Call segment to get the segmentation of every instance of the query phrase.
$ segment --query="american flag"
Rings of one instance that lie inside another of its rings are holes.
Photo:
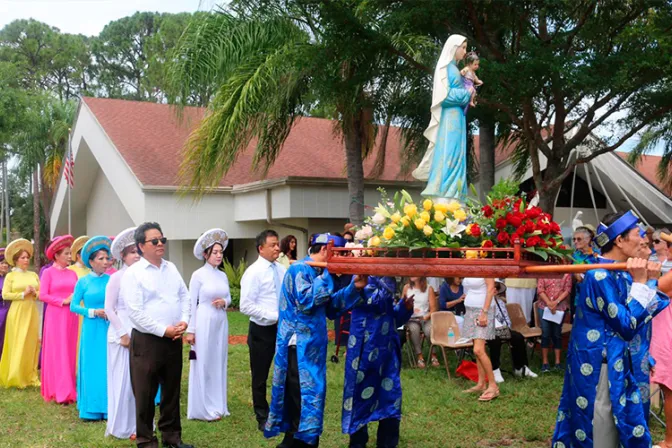
[[[70,188],[74,188],[74,160],[71,151],[68,151],[68,154],[66,160],[65,159],[64,174],[65,178]]]

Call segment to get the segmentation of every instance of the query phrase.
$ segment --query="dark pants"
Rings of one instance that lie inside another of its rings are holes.
[[[319,446],[319,438],[316,445],[310,445],[299,440],[295,440],[293,436],[298,429],[300,421],[301,411],[301,392],[298,367],[297,350],[295,345],[288,348],[288,365],[285,386],[285,400],[284,400],[286,412],[291,420],[291,429],[285,436],[280,446],[283,448],[314,447]]]
[[[251,384],[252,392],[253,406],[256,418],[259,424],[264,425],[267,419],[269,412],[269,405],[267,399],[267,382],[275,351],[277,331],[277,325],[267,326],[260,326],[250,321],[249,325],[248,342],[252,380]]]
[[[512,361],[514,369],[518,370],[528,365],[528,363],[525,340],[521,333],[511,330],[511,338],[509,342],[511,350]],[[495,338],[495,339],[487,341],[493,370],[500,368],[500,361],[501,347],[503,340],[499,338]]]
[[[376,448],[397,448],[399,441],[399,436],[400,420],[393,418],[389,418],[378,421],[377,440]],[[351,434],[349,448],[365,448],[368,441],[368,432],[367,425],[365,425],[355,433]]]
[[[182,369],[182,340],[174,340],[140,332],[134,329],[131,336],[130,353],[130,369],[131,381],[136,403],[137,447],[158,447],[158,441],[154,433],[155,398],[160,384],[162,389],[158,427],[164,444],[181,444],[180,400],[180,392]]]
[[[541,318],[541,330],[542,328],[541,347],[544,348],[550,348],[551,342],[555,350],[562,350],[562,324],[557,324]]]

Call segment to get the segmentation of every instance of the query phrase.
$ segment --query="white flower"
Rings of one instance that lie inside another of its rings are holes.
[[[461,224],[458,219],[451,220],[446,218],[446,226],[442,230],[445,234],[450,236],[454,238],[460,236],[460,234],[466,230],[467,226]]]
[[[379,202],[378,207],[374,208],[375,214],[378,215],[382,215],[383,217],[388,218],[390,217],[390,214],[386,207],[380,203]]]
[[[372,221],[376,224],[378,225],[382,225],[385,224],[386,220],[386,217],[382,214],[378,212],[372,217]]]
[[[349,242],[345,244],[345,248],[363,248],[363,244],[351,243],[353,242]],[[354,250],[350,253],[355,257],[359,257],[363,255],[363,252],[358,250]]]
[[[361,228],[361,229],[357,231],[355,235],[355,239],[362,241],[363,240],[368,240],[373,234],[373,230],[371,226],[370,225],[366,225]]]

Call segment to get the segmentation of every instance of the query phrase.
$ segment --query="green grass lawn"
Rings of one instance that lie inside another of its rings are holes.
[[[502,384],[500,398],[490,403],[478,403],[475,396],[461,394],[470,385],[463,379],[448,380],[444,368],[431,368],[426,371],[414,370],[407,367],[404,354],[404,368],[402,372],[404,399],[400,447],[546,447],[552,434],[556,409],[562,386],[562,374],[552,374],[533,380],[517,380],[505,374],[506,382]],[[44,403],[37,388],[24,390],[0,390],[0,447],[131,447],[133,443],[104,437],[105,423],[84,423],[78,420],[76,407]],[[209,423],[186,420],[186,406],[188,370],[186,351],[182,393],[183,439],[199,448],[212,447],[274,447],[280,442],[279,438],[268,441],[257,431],[251,401],[248,350],[246,345],[231,345],[229,349],[228,392],[230,417],[216,423]],[[341,433],[340,425],[343,378],[343,363],[333,364],[328,362],[328,393],[325,416],[325,427],[320,447],[347,447],[347,437]],[[238,312],[230,312],[229,319],[231,334],[247,335],[247,319]],[[654,440],[660,440],[662,433],[658,425],[653,423]],[[503,369],[511,370],[508,355],[503,361]],[[539,358],[535,357],[532,368],[538,372]],[[369,444],[374,447],[375,426]],[[450,355],[454,372],[455,356]],[[329,346],[329,357],[333,352],[333,345]]]

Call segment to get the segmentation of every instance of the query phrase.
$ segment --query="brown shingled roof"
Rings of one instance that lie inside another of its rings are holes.
[[[83,99],[126,162],[142,184],[146,186],[177,186],[182,147],[191,132],[204,115],[205,108],[185,108],[182,121],[177,118],[175,109],[168,105],[143,102],[85,97]],[[297,120],[276,161],[267,174],[266,179],[290,177],[326,178],[345,178],[344,147],[340,139],[334,132],[333,121],[325,119],[305,117]],[[261,174],[252,170],[253,145],[250,145],[222,180],[220,186],[244,184],[262,179]],[[388,136],[385,166],[382,174],[377,180],[395,181],[410,181],[412,176],[399,177],[400,157],[399,129],[391,129]],[[374,153],[364,163],[364,174],[369,174],[375,161]]]

